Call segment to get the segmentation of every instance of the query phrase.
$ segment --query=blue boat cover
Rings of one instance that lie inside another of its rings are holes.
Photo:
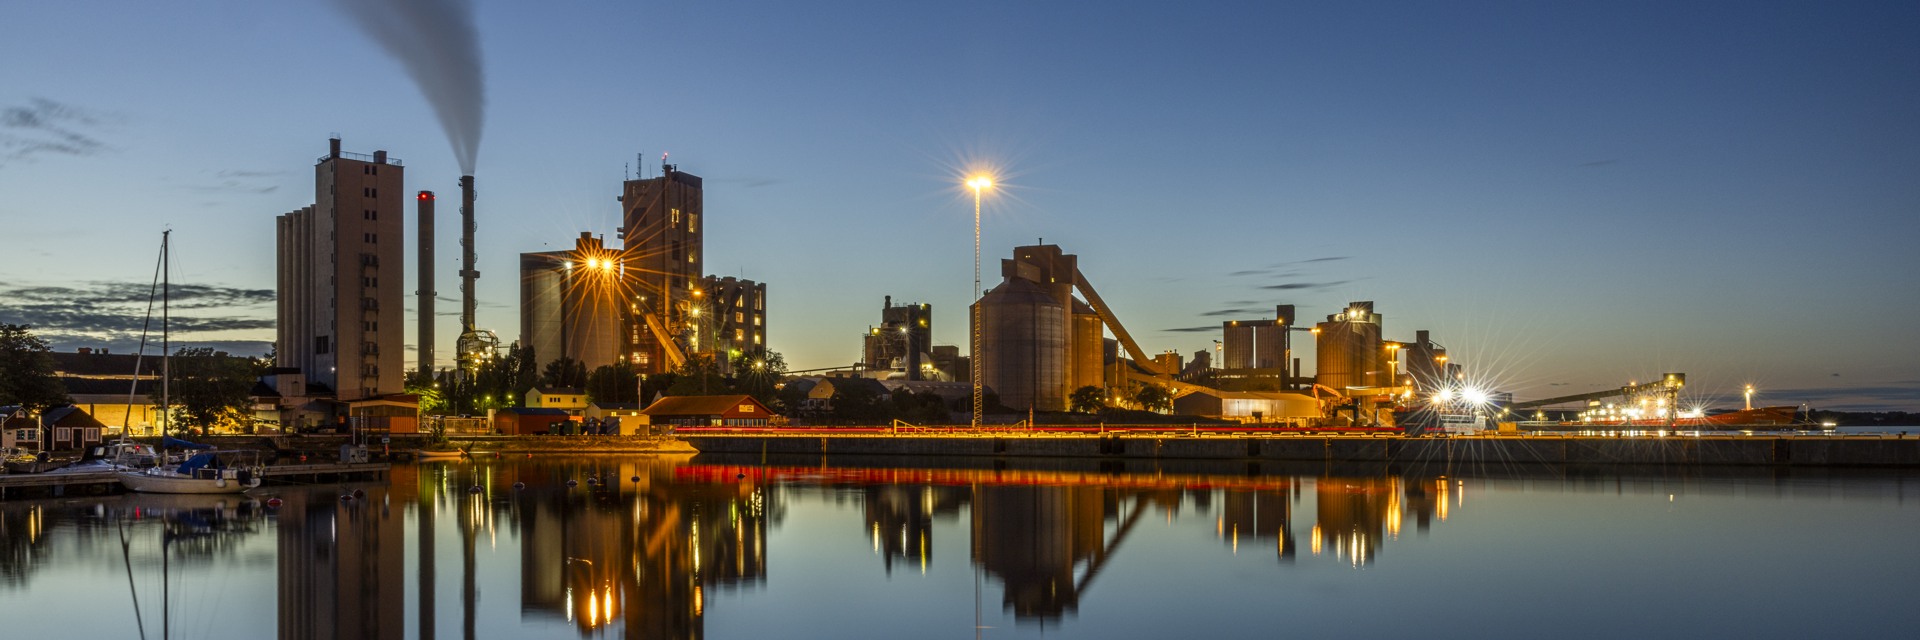
[[[200,453],[191,457],[180,465],[177,470],[178,473],[184,475],[193,475],[197,470],[208,467],[213,465],[215,461],[215,455],[211,453]]]
[[[162,448],[203,450],[214,448],[210,445],[200,444],[174,438],[170,436],[163,436],[162,443]]]

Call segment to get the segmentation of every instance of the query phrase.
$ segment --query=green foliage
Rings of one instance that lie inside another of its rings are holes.
[[[1070,410],[1076,412],[1092,414],[1100,413],[1106,409],[1105,391],[1097,386],[1084,386],[1072,392],[1069,398]]]
[[[588,372],[585,364],[572,358],[563,356],[548,363],[544,369],[541,378],[541,383],[547,386],[579,389],[586,386],[588,379]]]
[[[1148,411],[1163,412],[1171,409],[1172,403],[1171,393],[1163,386],[1151,384],[1142,384],[1135,392],[1132,399],[1140,408]]]
[[[54,365],[50,355],[51,350],[45,342],[31,333],[31,326],[0,323],[0,404],[16,404],[36,413],[52,407],[71,403],[64,385],[54,376]]]
[[[417,370],[408,372],[403,392],[417,396],[421,413],[425,415],[443,415],[448,412],[449,404],[446,395],[439,387],[437,381],[433,380],[430,374]]]
[[[835,391],[831,399],[831,417],[835,420],[847,423],[862,424],[878,424],[890,421],[891,416],[890,405],[867,385],[848,385],[834,385]]]
[[[251,407],[251,392],[258,379],[266,370],[267,364],[259,360],[235,356],[208,348],[182,348],[175,352],[169,363],[170,381],[166,387],[171,413],[168,421],[176,433],[189,433],[192,427],[198,427],[203,436],[213,427],[232,427],[251,434],[254,424]],[[162,401],[162,388],[156,387],[150,396],[157,404]]]
[[[728,394],[733,392],[731,385],[721,376],[717,364],[710,355],[692,355],[675,373],[675,379],[671,386],[666,387],[663,393],[669,396],[708,395]]]
[[[600,367],[592,371],[587,377],[585,390],[589,403],[639,403],[639,376],[637,370],[624,359],[613,364]]]
[[[784,405],[778,391],[779,382],[788,368],[781,354],[759,347],[735,355],[730,364],[734,375],[734,392],[748,395],[777,412],[784,412]]]
[[[439,389],[447,401],[447,413],[457,415],[484,415],[487,410],[514,406],[515,402],[523,400],[519,395],[539,381],[532,351],[522,347],[516,342],[509,347],[504,355],[481,362],[471,373],[445,369],[437,374]]]
[[[893,419],[902,420],[916,425],[941,424],[949,422],[951,418],[945,399],[934,393],[914,393],[903,389],[890,395],[891,414]]]

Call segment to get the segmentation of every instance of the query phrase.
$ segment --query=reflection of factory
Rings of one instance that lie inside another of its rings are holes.
[[[1296,545],[1291,527],[1292,507],[1290,491],[1250,491],[1229,489],[1225,491],[1216,525],[1217,534],[1238,553],[1243,544],[1273,544],[1280,561],[1291,562],[1295,558]]]
[[[1373,562],[1377,550],[1389,533],[1398,535],[1401,516],[1400,494],[1397,490],[1398,480],[1390,478],[1321,478],[1316,482],[1317,520],[1312,531],[1312,552],[1317,555],[1327,552],[1356,566],[1363,566]]]
[[[550,616],[570,621],[584,632],[619,622],[628,638],[697,637],[702,633],[706,590],[758,584],[766,579],[766,534],[777,509],[765,487],[736,484],[674,484],[671,462],[657,459],[602,468],[568,468],[556,473],[519,479],[529,486],[517,492],[519,511],[515,518],[521,531],[522,611],[526,617]],[[602,477],[608,480],[566,488],[565,478]]]
[[[881,554],[886,571],[891,574],[896,559],[917,566],[923,573],[932,559],[932,529],[935,518],[946,519],[957,517],[960,506],[968,502],[969,494],[965,489],[942,486],[921,486],[890,484],[876,484],[865,487],[864,513],[866,525],[872,536],[876,553]]]
[[[974,558],[981,568],[1004,583],[1004,605],[1019,619],[1055,619],[1077,608],[1083,581],[1075,568],[1084,563],[1092,568],[1105,561],[1107,548],[1105,530],[1109,493],[1096,487],[986,486],[976,489],[972,505]]]
[[[340,499],[330,490],[289,491],[278,495],[284,502],[278,509],[278,637],[296,639],[405,638],[405,544],[403,511],[388,503],[389,487],[366,485],[364,498]]]

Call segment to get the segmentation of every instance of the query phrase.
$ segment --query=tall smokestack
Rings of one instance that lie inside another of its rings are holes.
[[[461,205],[462,227],[462,269],[461,273],[462,311],[461,319],[463,336],[473,332],[476,327],[475,320],[476,300],[474,286],[480,274],[475,268],[475,253],[474,246],[475,228],[474,205],[475,197],[473,175],[464,175],[459,179],[462,195]]]
[[[435,193],[422,190],[417,194],[418,226],[417,240],[418,316],[417,324],[418,340],[418,369],[431,375],[434,370],[434,305],[436,293],[434,289],[434,221]]]

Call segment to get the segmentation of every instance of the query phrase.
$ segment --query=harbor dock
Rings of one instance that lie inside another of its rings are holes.
[[[99,494],[121,492],[123,488],[114,472],[39,474],[14,474],[0,475],[0,499],[31,496],[64,496],[71,492]],[[328,463],[266,466],[261,474],[264,479],[300,482],[312,482],[350,480],[371,480],[385,477],[391,467],[387,462],[371,463]]]
[[[1817,467],[1920,467],[1920,438],[1895,435],[1734,435],[1600,436],[1552,434],[1410,437],[1387,435],[1317,436],[1293,435],[1183,436],[1095,435],[1070,436],[1005,433],[990,435],[924,435],[760,433],[746,434],[705,433],[681,436],[703,454],[801,455],[956,456],[1000,458],[1198,459],[1203,460],[1361,462],[1417,464],[1684,465],[1739,465]]]

